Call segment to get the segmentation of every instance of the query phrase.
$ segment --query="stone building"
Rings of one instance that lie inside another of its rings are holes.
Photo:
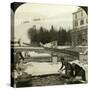
[[[81,45],[82,46],[87,46],[87,42],[88,36],[87,38],[88,34],[88,15],[86,13],[82,8],[78,8],[78,10],[77,11],[73,13],[73,24],[72,37],[72,45],[75,46]]]

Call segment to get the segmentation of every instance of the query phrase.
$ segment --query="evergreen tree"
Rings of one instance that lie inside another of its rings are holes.
[[[60,27],[59,30],[60,31],[55,30],[53,26],[53,24],[50,29],[51,30],[47,30],[41,26],[39,30],[37,30],[35,24],[33,27],[28,30],[28,36],[31,41],[31,43],[38,43],[38,45],[41,41],[43,44],[48,43],[53,41],[57,41],[58,43],[58,45],[66,45],[71,44],[71,35],[70,30],[68,31],[66,31],[66,29]]]

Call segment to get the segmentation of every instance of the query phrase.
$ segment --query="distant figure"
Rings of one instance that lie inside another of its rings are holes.
[[[74,63],[72,65],[74,73],[74,77],[80,76],[81,77],[83,81],[87,81],[86,80],[85,70],[81,67],[78,65]]]
[[[62,65],[60,69],[59,68],[59,72],[61,69],[62,71],[65,70],[65,76],[69,78],[73,77],[73,68],[71,64],[69,62],[68,64],[68,60],[67,62],[63,57],[61,59]],[[64,65],[65,67],[63,70]]]
[[[22,52],[18,52],[19,56],[19,58],[23,60],[24,62],[24,55],[23,57]]]

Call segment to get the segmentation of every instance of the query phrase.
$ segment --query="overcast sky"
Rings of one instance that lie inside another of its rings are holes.
[[[76,6],[57,5],[55,4],[56,5],[52,4],[35,4],[27,3],[29,4],[24,4],[22,5],[16,10],[15,15],[15,31],[16,37],[21,36],[23,36],[23,34],[26,38],[25,34],[27,30],[24,29],[28,29],[31,25],[32,28],[33,24],[34,26],[35,24],[38,29],[41,25],[42,26],[45,28],[50,29],[51,25],[55,26],[53,27],[57,29],[60,27],[60,26],[66,28],[66,29],[71,28],[72,28],[72,19],[73,21],[72,14],[73,12],[77,11],[78,7]],[[22,23],[26,21],[29,21],[29,23]]]

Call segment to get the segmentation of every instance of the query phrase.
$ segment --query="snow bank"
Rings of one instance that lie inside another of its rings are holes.
[[[58,49],[63,49],[70,48],[72,46],[57,46]],[[53,45],[52,43],[48,43],[43,45],[45,47],[51,48]]]
[[[70,46],[57,46],[58,49],[66,49],[72,47]]]
[[[47,47],[49,48],[52,47],[52,44],[50,43],[48,43],[42,46]]]
[[[62,64],[60,63],[55,64],[51,63],[42,63],[34,62],[30,62],[26,64],[27,67],[24,72],[27,72],[28,74],[32,74],[32,76],[34,76],[46,74],[51,74],[60,73],[58,71],[60,68]],[[81,63],[77,60],[73,61],[69,63],[75,63],[81,66],[82,68],[83,66],[83,68],[86,72],[86,78],[88,81],[88,65],[87,64],[83,64]],[[66,71],[61,72],[63,73]]]
[[[26,72],[29,74],[31,74],[35,76],[36,75],[50,74],[58,73],[59,68],[61,67],[61,63],[56,64],[48,63],[39,63],[35,62],[31,62],[27,64],[27,67],[25,71]]]
[[[24,72],[25,72],[32,75],[33,76],[35,76],[47,74],[54,74],[57,73],[55,74],[60,73],[64,74],[65,72],[66,71],[60,72],[57,71],[61,68],[62,63],[61,65],[61,62],[60,62],[56,64],[50,63],[46,63],[34,62],[31,62],[24,64],[25,69],[24,70]],[[73,61],[69,63],[75,63],[81,66],[81,68],[82,66],[85,71],[86,73],[86,80],[88,80],[88,65],[87,64],[83,64],[81,63],[77,60]],[[15,73],[15,77],[19,76],[18,75],[16,71]]]
[[[38,49],[41,50],[39,49],[43,50],[45,48],[41,47],[14,47],[17,49],[33,49],[33,50]]]
[[[38,53],[33,51],[29,51],[31,52],[28,52],[28,55],[31,57],[51,57],[51,55],[47,53]]]

